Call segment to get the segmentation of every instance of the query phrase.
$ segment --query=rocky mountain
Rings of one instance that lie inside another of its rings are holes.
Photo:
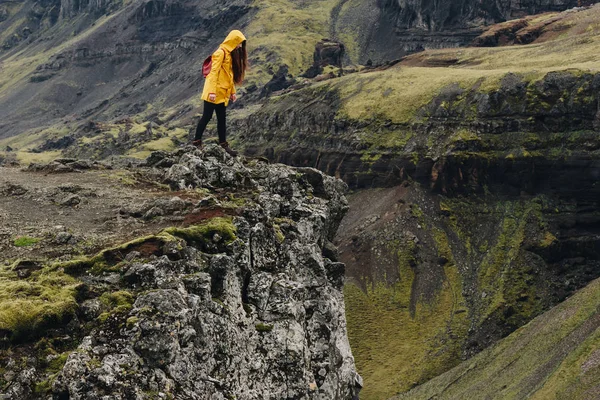
[[[5,171],[12,179],[2,184],[2,216],[7,230],[19,222],[19,229],[37,222],[7,206],[14,200],[47,208],[47,220],[30,236],[14,237],[11,231],[3,232],[3,249],[28,249],[26,258],[3,260],[0,315],[2,382],[2,398],[19,400],[43,398],[78,399],[207,399],[245,398],[250,399],[356,399],[362,382],[356,371],[347,338],[343,294],[344,265],[337,261],[331,241],[347,208],[344,183],[314,170],[231,158],[221,147],[209,146],[202,152],[190,147],[172,154],[154,153],[143,168],[131,170],[140,178],[130,183],[139,197],[116,208],[103,209],[107,224],[148,232],[127,242],[105,247],[102,239],[110,239],[111,227],[79,230],[78,226],[95,222],[100,213],[93,203],[124,201],[114,196],[115,189],[123,193],[123,184],[106,186],[85,163],[61,161],[22,172]],[[35,180],[42,171],[60,173],[62,200],[48,204],[45,194],[55,192],[45,180]],[[42,235],[43,225],[51,226],[65,213],[71,216],[53,235]],[[87,240],[93,240],[103,250],[74,258]],[[79,185],[71,187],[71,199],[67,202],[69,175],[83,170]],[[181,197],[168,193],[171,186]],[[123,172],[111,169],[114,177]]]
[[[265,84],[285,65],[291,80],[310,68],[315,45],[324,37],[330,36],[343,42],[347,51],[346,63],[365,63],[370,59],[377,63],[398,58],[412,51],[468,44],[481,30],[482,24],[496,22],[531,12],[564,9],[574,5],[574,1],[546,1],[538,4],[502,2],[433,3],[362,0],[319,0],[307,8],[300,2],[289,0],[280,2],[239,0],[216,1],[129,1],[13,0],[0,2],[0,119],[0,139],[3,148],[35,150],[48,139],[57,139],[67,134],[86,136],[82,129],[89,120],[105,122],[138,116],[140,121],[170,122],[169,128],[188,127],[197,110],[202,79],[199,72],[203,59],[214,50],[230,29],[239,28],[245,31],[250,40],[252,70],[247,85],[249,92]],[[165,129],[163,136],[185,138],[181,132]],[[30,155],[22,154],[22,160],[33,161]]]
[[[22,173],[3,168],[3,218],[7,220],[1,250],[10,261],[5,267],[7,305],[26,284],[52,304],[43,308],[35,297],[22,300],[35,305],[30,319],[47,338],[40,339],[15,322],[14,306],[7,306],[4,354],[12,396],[102,393],[111,385],[119,397],[190,396],[195,389],[226,398],[248,391],[255,397],[353,398],[359,385],[347,345],[341,294],[342,262],[347,266],[343,290],[349,343],[364,381],[360,399],[382,399],[408,392],[407,396],[459,396],[479,392],[526,399],[541,387],[540,398],[562,384],[565,398],[584,398],[593,392],[595,318],[590,312],[561,326],[563,313],[577,313],[570,296],[594,305],[596,283],[577,293],[600,276],[598,197],[600,105],[598,6],[566,1],[514,2],[329,1],[253,1],[199,2],[134,0],[117,2],[0,2],[0,117],[0,161],[9,164],[59,159]],[[233,26],[249,36],[252,69],[240,100],[229,112],[231,145],[258,159],[235,162],[215,149],[154,153],[142,169],[133,168],[157,150],[172,150],[184,145],[198,109],[199,64]],[[344,67],[325,66],[322,74],[310,79],[300,76],[319,62],[312,57],[317,44],[334,49],[336,64],[345,49]],[[507,357],[512,345],[526,341],[536,348],[555,349],[546,360],[530,353]],[[341,179],[352,189],[347,217],[340,223],[344,202],[338,195],[344,186],[307,166]],[[538,336],[526,326],[557,326],[559,337]],[[252,372],[251,379],[210,359],[211,354]],[[263,165],[263,158],[301,167],[297,170]],[[506,373],[484,389],[485,375],[500,370]],[[70,221],[80,207],[100,214]],[[55,172],[68,172],[73,183],[61,182]],[[78,160],[115,158],[107,164]],[[104,184],[91,189],[87,175]],[[23,226],[22,214],[38,222]],[[275,283],[262,287],[252,277]],[[105,170],[129,164],[131,170]],[[178,198],[160,199],[156,192]],[[524,374],[524,381],[508,378]],[[69,262],[78,253],[83,260]]]

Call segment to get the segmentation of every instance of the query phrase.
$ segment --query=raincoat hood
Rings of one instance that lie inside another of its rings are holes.
[[[241,31],[237,30],[232,30],[228,35],[224,41],[221,46],[229,52],[233,51],[236,47],[244,41],[246,40],[246,38],[242,33]]]

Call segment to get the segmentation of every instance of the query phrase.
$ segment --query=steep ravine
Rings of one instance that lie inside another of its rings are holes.
[[[345,290],[350,341],[365,384],[362,399],[380,399],[401,393],[436,376],[486,348],[560,302],[600,275],[600,200],[599,75],[591,73],[570,71],[549,73],[539,79],[528,80],[517,74],[507,74],[492,85],[482,80],[448,85],[415,111],[408,123],[394,123],[380,115],[370,119],[348,118],[349,95],[339,88],[352,84],[354,77],[271,100],[266,106],[238,124],[249,153],[262,154],[290,164],[316,167],[345,180],[355,191],[350,198],[350,212],[342,224],[337,238],[348,279]],[[401,67],[387,73],[389,77],[408,73]],[[357,98],[369,91],[358,84]],[[370,82],[366,73],[360,82]]]

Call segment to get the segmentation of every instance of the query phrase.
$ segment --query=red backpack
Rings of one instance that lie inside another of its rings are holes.
[[[202,70],[203,77],[206,78],[210,72],[212,68],[212,54],[206,58],[203,63]]]

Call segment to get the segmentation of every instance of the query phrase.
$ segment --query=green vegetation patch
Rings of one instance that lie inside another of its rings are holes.
[[[164,247],[167,243],[177,242],[182,249],[182,239],[191,244],[212,241],[215,234],[219,234],[227,245],[236,239],[237,229],[233,223],[231,217],[215,217],[203,223],[184,228],[174,227],[168,228],[156,235],[151,235],[139,238],[118,246],[106,249],[93,256],[54,264],[52,269],[61,269],[70,274],[77,274],[86,271],[93,274],[101,274],[107,272],[116,272],[120,271],[126,256],[133,251],[139,252],[142,258],[162,255]]]
[[[237,229],[233,223],[231,217],[217,217],[211,219],[204,223],[184,228],[169,228],[164,231],[169,234],[183,239],[190,243],[208,241],[212,241],[215,234],[219,235],[224,239],[226,243],[230,243],[236,239]]]
[[[118,246],[106,249],[94,256],[55,264],[54,268],[62,268],[68,273],[74,274],[79,273],[85,270],[93,274],[98,274],[106,272],[110,272],[119,271],[122,263],[128,253],[135,251],[139,251],[142,257],[149,257],[152,255],[162,255],[162,250],[164,245],[169,242],[179,241],[177,238],[165,232],[161,232],[160,234],[147,236],[139,238]]]
[[[103,307],[108,310],[104,312],[97,318],[101,323],[105,322],[111,315],[118,314],[123,314],[129,312],[133,306],[135,298],[131,292],[122,290],[123,291],[110,292],[106,292],[101,295],[99,299]]]
[[[26,236],[22,236],[17,238],[13,241],[13,245],[17,247],[28,247],[32,246],[36,244],[42,239],[38,238],[35,238]]]
[[[10,340],[18,341],[27,339],[31,336],[42,335],[45,329],[62,323],[71,318],[77,308],[76,292],[80,282],[62,271],[46,267],[40,270],[32,272],[30,276],[25,279],[19,279],[16,273],[11,266],[0,267],[0,332]]]
[[[468,325],[465,301],[462,297],[462,281],[450,255],[448,241],[442,230],[438,234],[441,245],[439,252],[450,259],[444,268],[445,278],[441,288],[432,300],[422,301],[413,299],[413,285],[415,274],[411,266],[414,261],[414,243],[410,241],[405,243],[389,243],[390,250],[396,251],[400,278],[393,286],[380,283],[369,285],[366,293],[352,283],[344,285],[344,293],[349,340],[352,347],[359,373],[363,376],[365,385],[361,393],[361,399],[371,400],[388,398],[424,382],[456,365],[460,357],[462,338],[466,337]]]
[[[285,64],[290,67],[290,73],[297,75],[310,67],[313,61],[313,55],[316,43],[329,34],[331,10],[338,4],[339,0],[312,0],[309,6],[303,2],[299,2],[288,0],[257,0],[252,3],[256,11],[250,23],[244,32],[249,39],[249,51],[256,67],[250,71],[249,80],[264,85],[272,76],[266,71],[270,68],[276,71],[280,64]]]
[[[525,398],[540,400],[594,398],[594,389],[600,385],[600,366],[597,361],[600,332],[597,328],[598,308],[600,301],[600,280],[596,280],[567,300],[548,312],[536,318],[501,341],[453,369],[408,393],[397,398],[414,400],[429,399],[452,399],[471,398],[474,392],[481,398],[500,398],[504,399]]]

